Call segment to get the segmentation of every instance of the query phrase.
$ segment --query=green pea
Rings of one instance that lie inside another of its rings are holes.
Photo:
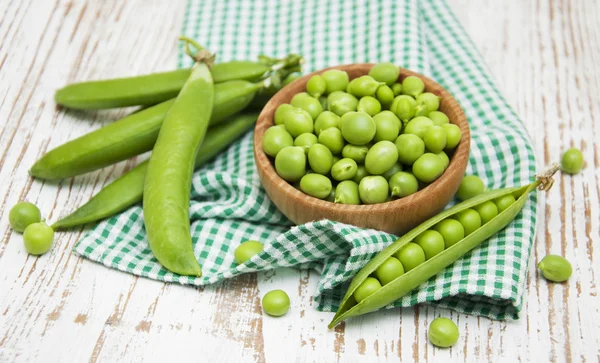
[[[356,176],[352,179],[355,183],[359,184],[364,177],[369,176],[368,172],[367,172],[365,167],[361,164],[362,165],[358,165]]]
[[[312,97],[307,93],[303,92],[295,95],[292,99],[290,103],[293,106],[305,110],[310,115],[312,120],[315,120],[323,110],[322,106],[318,99]]]
[[[315,134],[309,133],[305,133],[300,135],[294,140],[294,146],[302,147],[307,154],[310,147],[318,142],[317,137]]]
[[[351,80],[346,89],[346,92],[355,96],[359,98],[367,96],[373,96],[377,90],[381,83],[377,81],[371,76],[365,75]]]
[[[373,116],[377,114],[381,111],[381,105],[379,101],[375,98],[371,96],[365,96],[360,99],[358,103],[357,110],[357,111],[361,112],[365,112],[371,116]]]
[[[383,173],[381,174],[385,179],[389,181],[392,176],[398,172],[399,172],[403,171],[403,167],[401,163],[395,163],[393,166]]]
[[[444,170],[444,162],[437,155],[430,153],[425,153],[416,160],[413,165],[412,171],[416,178],[420,181],[426,183],[430,183],[436,180],[443,174]]]
[[[300,187],[303,192],[307,194],[316,198],[323,199],[327,198],[330,194],[332,189],[332,185],[331,180],[327,177],[323,175],[319,174],[312,173],[304,175],[300,181]]]
[[[391,196],[397,198],[405,197],[418,191],[418,182],[415,176],[408,172],[401,172],[394,173],[389,180],[389,185],[391,192]]]
[[[365,204],[369,204],[382,203],[387,201],[389,193],[389,186],[387,180],[381,176],[366,176],[359,182],[359,194],[361,201]]]
[[[286,129],[290,134],[294,138],[304,133],[313,133],[313,120],[310,114],[306,111],[300,108],[294,108],[286,111],[284,115],[284,125]]]
[[[434,345],[438,347],[444,348],[449,347],[453,345],[458,341],[459,335],[458,327],[456,325],[452,320],[446,318],[440,317],[432,321],[429,327],[428,334],[429,341]]]
[[[425,132],[423,140],[424,140],[426,148],[433,153],[438,154],[436,153],[442,152],[446,145],[446,133],[443,127],[437,126],[430,126]]]
[[[334,186],[332,186],[332,189],[330,193],[325,200],[329,202],[335,203],[335,195],[337,188]]]
[[[561,170],[569,174],[575,174],[579,173],[583,166],[584,162],[583,155],[581,151],[575,148],[570,148],[564,153],[561,159]]]
[[[441,126],[445,129],[446,133],[446,136],[447,140],[445,150],[448,151],[453,150],[459,143],[461,139],[462,134],[460,129],[457,125],[453,124],[444,124]]]
[[[427,111],[426,115],[430,113],[431,112],[436,111],[439,109],[440,101],[440,97],[434,94],[429,92],[425,92],[425,93],[420,94],[416,99],[417,104],[422,105],[424,106]]]
[[[302,147],[289,146],[280,150],[275,159],[275,168],[278,174],[285,180],[289,182],[299,181],[306,173],[306,155]]]
[[[410,96],[404,95],[400,95],[395,98],[390,107],[390,111],[394,113],[397,117],[405,123],[409,122],[415,115],[417,105],[415,100]]]
[[[295,107],[289,104],[281,104],[277,109],[274,115],[274,121],[275,125],[280,125],[284,124],[284,116],[286,112],[294,108]]]
[[[369,72],[368,75],[374,79],[379,82],[383,82],[389,86],[392,86],[398,79],[400,72],[399,67],[393,64],[388,62],[380,63],[373,66]]]
[[[264,133],[262,143],[262,147],[266,154],[272,157],[276,157],[278,152],[285,147],[291,146],[295,143],[291,135],[284,129],[279,126],[272,126],[267,129]]]
[[[391,88],[394,93],[395,96],[401,95],[402,93],[402,84],[400,83],[396,83],[392,85]]]
[[[402,82],[402,90],[403,94],[411,96],[416,99],[424,90],[424,82],[419,78],[415,76],[407,76]]]
[[[23,201],[19,202],[12,207],[9,213],[9,222],[12,228],[13,229],[18,232],[23,232],[29,224],[37,223],[41,221],[41,215],[40,211],[37,206],[32,203]]]
[[[494,200],[494,202],[496,205],[498,209],[498,213],[500,213],[507,209],[511,205],[516,201],[515,197],[511,194],[507,194]]]
[[[365,160],[365,165],[367,172],[373,175],[378,175],[382,174],[391,168],[398,160],[398,151],[394,143],[387,141],[381,141],[374,144],[367,153]]]
[[[337,91],[344,91],[349,83],[349,79],[348,74],[344,71],[337,70],[333,69],[334,70],[329,70],[322,73],[321,75],[324,80],[326,84],[326,93],[330,94]]]
[[[282,316],[286,314],[290,307],[290,300],[288,295],[282,290],[273,290],[264,295],[262,301],[262,305],[263,309],[268,315],[276,317]]]
[[[316,173],[320,174],[325,175],[329,173],[333,164],[333,156],[329,148],[324,145],[320,144],[314,144],[309,148],[308,155],[308,160],[310,168]]]
[[[306,88],[307,93],[313,97],[318,99],[322,95],[327,91],[327,85],[324,78],[320,75],[316,75],[311,77],[307,83]]]
[[[469,199],[484,192],[486,187],[484,183],[478,176],[474,175],[468,175],[463,178],[457,191],[456,196],[462,201]]]
[[[376,142],[386,140],[394,142],[398,136],[400,132],[402,124],[400,120],[393,112],[389,111],[383,111],[372,117],[376,125],[376,132],[373,140]]]
[[[442,235],[445,243],[445,248],[449,248],[465,237],[465,231],[463,225],[458,221],[454,219],[444,219],[434,226],[434,229]]]
[[[445,243],[442,234],[437,231],[433,230],[427,230],[418,235],[414,242],[419,245],[423,250],[425,254],[426,260],[428,260],[444,250],[445,248]]]
[[[354,96],[348,93],[340,91],[336,91],[328,95],[327,100],[328,110],[334,113],[339,116],[341,116],[349,112],[356,111],[358,104],[358,99]]]
[[[381,85],[377,90],[375,96],[378,99],[382,106],[382,108],[388,109],[391,105],[393,101],[395,96],[394,93],[390,87],[386,85]]]
[[[551,254],[546,256],[539,262],[537,266],[541,271],[543,276],[548,280],[555,282],[563,282],[569,279],[572,274],[572,266],[570,262],[561,256]]]
[[[234,259],[237,264],[242,264],[250,260],[254,256],[261,252],[264,248],[263,244],[257,241],[249,240],[242,243],[235,249],[234,254]]]
[[[319,134],[318,139],[319,143],[327,146],[334,155],[340,154],[345,144],[344,139],[340,130],[340,129],[332,127],[324,130]]]
[[[422,139],[424,139],[425,134],[428,129],[435,124],[428,118],[423,116],[419,116],[414,118],[406,124],[404,131],[405,134],[413,134],[418,136]]]
[[[28,225],[23,232],[23,240],[26,251],[32,255],[40,255],[46,253],[52,246],[54,235],[53,229],[44,222],[36,222]]]
[[[333,127],[339,128],[340,118],[341,117],[330,111],[323,111],[316,119],[314,125],[314,130],[316,135],[319,136],[322,131],[328,128]]]
[[[333,164],[334,164],[340,160],[342,160],[340,159],[342,158],[337,155],[333,155]]]
[[[427,115],[434,123],[436,125],[440,126],[444,124],[448,124],[449,123],[449,119],[445,113],[438,111],[432,111]]]
[[[346,144],[342,151],[342,155],[344,158],[348,158],[352,159],[358,163],[364,162],[368,151],[370,151],[368,147],[364,145],[359,146],[351,144]]]
[[[376,125],[372,117],[363,112],[350,112],[343,115],[340,122],[341,131],[344,139],[350,143],[356,145],[364,145],[370,142],[373,138],[376,132]]]
[[[481,218],[481,222],[483,226],[484,225],[488,222],[494,218],[499,214],[498,211],[496,204],[491,201],[487,201],[478,205],[473,208],[477,211]]]
[[[404,268],[405,272],[408,272],[416,267],[422,263],[426,260],[424,251],[420,246],[413,242],[409,242],[401,249],[394,255],[402,264]]]
[[[375,277],[379,280],[382,285],[385,285],[396,279],[398,277],[404,274],[404,268],[401,262],[395,257],[391,256],[386,260],[376,269],[374,273]]]
[[[354,178],[356,175],[358,167],[356,162],[349,158],[343,158],[337,162],[332,166],[331,171],[331,175],[335,180],[339,181],[348,180]]]
[[[411,165],[420,157],[424,154],[425,149],[425,145],[423,140],[417,136],[412,134],[403,134],[399,135],[395,142],[398,152],[398,158],[400,162],[406,165]]]
[[[328,110],[327,101],[327,97],[325,96],[320,96],[319,98],[319,102],[321,103],[323,110]]]
[[[444,168],[445,170],[448,166],[450,161],[448,155],[443,151],[440,152],[435,154],[442,160],[444,164]]]
[[[372,277],[368,277],[354,292],[354,297],[357,303],[359,303],[369,296],[371,295],[381,288],[381,283],[377,279]]]
[[[340,182],[337,186],[335,190],[335,196],[334,203],[356,205],[360,204],[359,187],[357,183],[351,180],[345,180]]]
[[[465,209],[454,216],[455,219],[461,223],[464,229],[464,235],[468,236],[480,227],[481,227],[482,223],[481,217],[478,212],[473,209]]]

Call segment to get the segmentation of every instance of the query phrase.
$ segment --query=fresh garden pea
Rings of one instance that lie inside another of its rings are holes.
[[[354,293],[354,297],[357,303],[359,303],[366,298],[374,293],[381,288],[381,283],[377,279],[372,277],[368,277],[356,290]]]
[[[325,96],[320,96],[319,98],[319,102],[321,103],[323,110],[328,110],[327,97]]]
[[[363,145],[359,146],[351,144],[346,144],[342,151],[342,155],[344,158],[348,158],[352,159],[358,163],[363,163],[369,150],[368,146]]]
[[[295,95],[292,99],[290,103],[293,106],[305,110],[311,116],[311,120],[315,120],[323,110],[322,106],[318,99],[312,97],[307,93],[303,92]]]
[[[426,116],[433,121],[435,125],[441,126],[443,124],[447,124],[449,123],[449,119],[447,115],[442,112],[438,111],[432,111]]]
[[[416,135],[410,134],[403,134],[399,135],[395,142],[398,152],[398,158],[400,162],[407,165],[411,165],[420,157],[424,154],[425,149],[425,145],[423,140]]]
[[[40,211],[37,206],[32,203],[28,202],[19,202],[10,209],[9,215],[9,222],[12,228],[13,229],[18,232],[23,232],[29,224],[37,223],[41,221],[41,215]]]
[[[335,196],[334,203],[356,205],[360,204],[359,187],[357,183],[351,180],[345,180],[340,182],[337,186],[335,190]]]
[[[420,94],[416,99],[417,105],[423,105],[427,111],[428,112],[424,115],[427,115],[431,112],[436,111],[439,109],[440,101],[440,97],[434,94],[429,92],[427,92]]]
[[[327,198],[330,194],[332,189],[332,184],[330,179],[323,175],[313,173],[304,175],[300,181],[300,187],[303,192],[307,194],[316,198],[323,199]]]
[[[375,64],[367,74],[378,82],[382,82],[391,87],[398,79],[400,72],[399,67],[394,64],[387,62]]]
[[[359,194],[361,201],[365,204],[369,204],[382,203],[387,201],[389,193],[389,186],[387,180],[381,176],[366,176],[359,182]]]
[[[316,75],[311,77],[307,83],[306,88],[308,94],[317,99],[327,91],[327,85],[324,78],[320,75]]]
[[[444,164],[442,160],[436,155],[431,153],[425,153],[416,160],[413,165],[412,171],[416,178],[420,181],[424,183],[430,183],[434,181],[440,177],[444,171]]]
[[[340,91],[336,91],[329,94],[327,100],[328,110],[334,113],[339,116],[341,116],[349,112],[356,111],[358,104],[358,99],[354,96],[348,93]]]
[[[442,252],[445,248],[445,243],[442,234],[437,231],[433,230],[427,230],[422,233],[415,239],[415,243],[421,247],[424,252],[426,260],[428,260],[438,254]]]
[[[417,105],[415,100],[410,96],[404,95],[400,95],[395,98],[390,107],[390,111],[394,113],[399,119],[405,123],[407,123],[415,116]]]
[[[297,107],[289,110],[284,114],[284,125],[286,129],[290,134],[294,138],[295,138],[304,133],[313,133],[313,120],[310,114],[305,110]]]
[[[374,96],[377,89],[381,84],[372,77],[367,75],[365,76],[361,76],[350,81],[346,89],[346,92],[355,96],[359,98],[367,96]]]
[[[286,314],[290,307],[290,300],[288,295],[282,290],[273,290],[264,295],[262,301],[262,305],[263,309],[268,315],[276,317],[282,316]]]
[[[463,178],[457,191],[456,196],[462,201],[466,200],[482,193],[485,191],[485,185],[483,181],[479,177],[475,175],[468,175]]]
[[[402,93],[402,84],[400,83],[396,83],[392,85],[391,88],[394,93],[395,96],[401,95]]]
[[[373,120],[376,125],[376,132],[373,141],[377,142],[381,141],[386,140],[394,142],[397,138],[400,132],[402,126],[402,122],[400,120],[395,114],[390,111],[383,111],[373,116]]]
[[[320,144],[314,144],[309,148],[308,155],[308,161],[311,169],[315,172],[319,174],[325,175],[329,173],[333,164],[333,157],[331,152],[329,148],[324,145]]]
[[[436,153],[442,152],[446,145],[446,132],[443,127],[437,126],[431,126],[426,129],[423,139],[425,143],[426,148],[433,153],[438,154]]]
[[[321,75],[325,81],[326,85],[326,93],[330,94],[337,91],[344,91],[349,83],[349,79],[348,74],[344,71],[333,69],[323,72]]]
[[[391,196],[397,198],[405,197],[418,191],[418,182],[416,178],[413,174],[406,172],[401,171],[394,174],[389,180],[389,185],[391,192]]]
[[[382,108],[387,109],[390,107],[393,101],[395,96],[394,93],[390,87],[386,85],[383,85],[379,86],[376,92],[375,96],[379,101],[381,104]]]
[[[440,152],[435,154],[442,160],[444,164],[444,168],[445,170],[448,166],[450,161],[448,155],[443,151]]]
[[[28,225],[23,232],[23,240],[26,251],[32,255],[40,255],[49,251],[52,245],[54,237],[54,230],[44,222],[36,222]]]
[[[449,347],[455,344],[458,340],[460,334],[456,325],[452,320],[446,318],[440,317],[432,321],[429,327],[428,334],[428,338],[430,342],[434,345],[438,347],[445,348]]]
[[[572,267],[571,263],[562,256],[554,255],[547,255],[539,262],[537,266],[541,271],[543,276],[548,280],[555,282],[563,282],[569,279],[572,274]]]
[[[289,146],[280,150],[275,159],[275,168],[279,176],[289,182],[299,181],[306,173],[306,155],[302,147]]]
[[[409,76],[404,78],[402,82],[402,90],[403,94],[411,96],[416,99],[424,90],[424,85],[423,81],[419,78],[415,76]]]
[[[371,141],[375,135],[376,131],[376,125],[372,117],[363,112],[348,112],[341,117],[340,124],[340,129],[345,140],[354,145],[365,145]]]
[[[322,131],[328,128],[333,127],[339,128],[340,118],[341,117],[330,111],[323,111],[316,119],[314,125],[314,130],[316,135],[319,136]]]
[[[398,172],[399,172],[403,171],[403,167],[401,163],[395,163],[393,166],[383,173],[381,174],[385,179],[389,181],[392,176]]]
[[[404,131],[405,134],[413,134],[418,136],[422,139],[424,139],[425,134],[428,129],[435,124],[429,118],[422,116],[418,116],[409,121],[406,125]]]
[[[449,248],[464,238],[465,234],[464,228],[462,224],[457,220],[448,218],[439,222],[433,228],[442,235],[444,240],[445,248]]]
[[[380,113],[381,111],[381,105],[379,101],[375,98],[371,96],[365,96],[360,99],[357,106],[357,111],[361,112],[365,112],[371,116],[373,116]]]
[[[292,146],[294,143],[292,136],[284,129],[278,126],[272,126],[267,129],[264,133],[262,143],[262,147],[266,154],[274,158],[280,150],[285,147]]]
[[[408,272],[426,261],[425,253],[421,247],[415,243],[411,242],[408,243],[394,255],[402,264],[406,272]]]
[[[349,180],[355,177],[357,172],[358,167],[356,162],[352,159],[348,158],[343,158],[337,162],[332,166],[331,171],[331,175],[333,179],[338,181]]]
[[[368,173],[374,175],[378,175],[382,174],[391,168],[398,160],[398,151],[394,143],[385,140],[376,143],[371,147],[367,153],[365,160],[365,167]]]
[[[481,218],[481,224],[484,225],[493,219],[499,214],[498,209],[496,205],[493,201],[487,201],[474,207],[474,210],[477,211]]]
[[[478,212],[473,209],[468,208],[458,213],[453,217],[463,225],[464,231],[464,235],[468,236],[480,227],[481,227],[482,223],[481,217]]]
[[[386,285],[400,276],[404,274],[404,268],[401,262],[397,258],[393,257],[389,257],[386,261],[384,261],[374,273],[375,277],[380,281],[381,285]]]
[[[335,203],[335,198],[337,187],[332,185],[332,190],[325,200],[329,202]]]
[[[307,154],[309,149],[312,145],[317,144],[318,140],[316,135],[312,133],[306,133],[299,135],[294,141],[294,146],[298,146],[303,148]]]
[[[234,259],[237,264],[242,264],[251,259],[255,255],[256,255],[262,251],[264,247],[262,243],[253,240],[249,240],[242,243],[235,249],[234,254]]]
[[[496,204],[499,213],[503,212],[505,210],[516,201],[515,197],[511,194],[507,194],[494,200],[495,205]]]
[[[319,143],[327,146],[334,155],[340,154],[345,144],[344,139],[340,130],[340,129],[333,127],[324,130],[319,134],[318,139]]]
[[[583,153],[582,155],[581,151],[575,148],[570,148],[562,155],[561,162],[561,170],[569,174],[577,174],[582,169],[584,162]]]
[[[361,165],[358,165],[356,176],[352,179],[355,183],[360,184],[361,180],[365,177],[370,175],[368,173],[366,170],[364,165],[363,164],[359,164]]]
[[[276,110],[274,116],[274,121],[275,125],[280,125],[284,124],[284,115],[287,111],[292,109],[294,108],[292,105],[288,104],[281,104]]]
[[[445,129],[447,141],[445,150],[447,151],[452,150],[458,145],[461,139],[462,134],[460,129],[457,125],[453,124],[444,124],[441,126]]]

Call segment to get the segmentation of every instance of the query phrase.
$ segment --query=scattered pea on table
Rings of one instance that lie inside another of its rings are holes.
[[[288,311],[290,307],[290,301],[289,297],[285,291],[281,290],[273,290],[264,295],[262,301],[262,305],[263,309],[267,314],[271,316],[278,317],[285,315]]]

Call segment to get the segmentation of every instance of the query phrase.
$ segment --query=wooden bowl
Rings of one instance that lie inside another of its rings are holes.
[[[366,228],[371,228],[399,235],[405,232],[441,211],[453,197],[459,186],[467,166],[470,146],[470,133],[466,116],[458,103],[451,94],[431,79],[406,69],[401,69],[400,80],[410,75],[420,77],[425,82],[425,90],[441,97],[440,108],[449,118],[450,122],[459,126],[463,137],[450,159],[449,165],[445,172],[435,181],[416,193],[400,199],[384,203],[369,205],[351,205],[337,204],[312,197],[303,193],[281,178],[275,171],[273,162],[262,149],[262,141],[265,130],[274,124],[274,113],[280,104],[289,103],[295,94],[305,91],[306,83],[313,75],[320,74],[329,69],[337,69],[346,71],[351,79],[367,74],[373,65],[364,63],[338,66],[320,70],[299,78],[279,91],[266,105],[260,114],[255,128],[254,141],[254,153],[260,179],[268,195],[280,211],[292,221],[297,224],[324,219],[328,219]]]

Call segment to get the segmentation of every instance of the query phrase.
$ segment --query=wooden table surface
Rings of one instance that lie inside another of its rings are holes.
[[[135,0],[124,1],[0,0],[0,313],[0,361],[66,362],[71,361],[211,361],[215,362],[352,361],[596,361],[600,360],[600,301],[596,279],[599,264],[600,124],[600,3],[593,0],[552,1],[548,0],[450,0],[451,6],[481,52],[508,101],[522,117],[533,140],[540,167],[558,160],[567,147],[579,147],[587,160],[586,169],[577,176],[560,176],[549,195],[540,194],[537,237],[529,267],[526,303],[519,322],[498,322],[427,306],[374,313],[328,331],[326,325],[333,314],[317,312],[311,297],[319,277],[312,272],[289,269],[247,275],[216,286],[197,289],[161,283],[112,270],[70,253],[81,232],[57,233],[53,250],[38,259],[25,254],[21,237],[8,228],[8,209],[22,198],[36,203],[51,221],[82,204],[103,186],[136,164],[133,160],[60,183],[33,181],[26,170],[47,150],[123,116],[125,111],[87,113],[58,111],[52,99],[54,90],[71,81],[133,75],[174,68],[176,44],[184,13],[185,1]],[[574,274],[567,284],[549,284],[538,275],[534,263],[549,253],[564,254],[574,265]],[[441,313],[457,321],[462,337],[452,349],[436,349],[426,341],[427,325]],[[283,287],[291,293],[292,309],[284,318],[277,319],[262,315],[259,300],[266,291]]]

